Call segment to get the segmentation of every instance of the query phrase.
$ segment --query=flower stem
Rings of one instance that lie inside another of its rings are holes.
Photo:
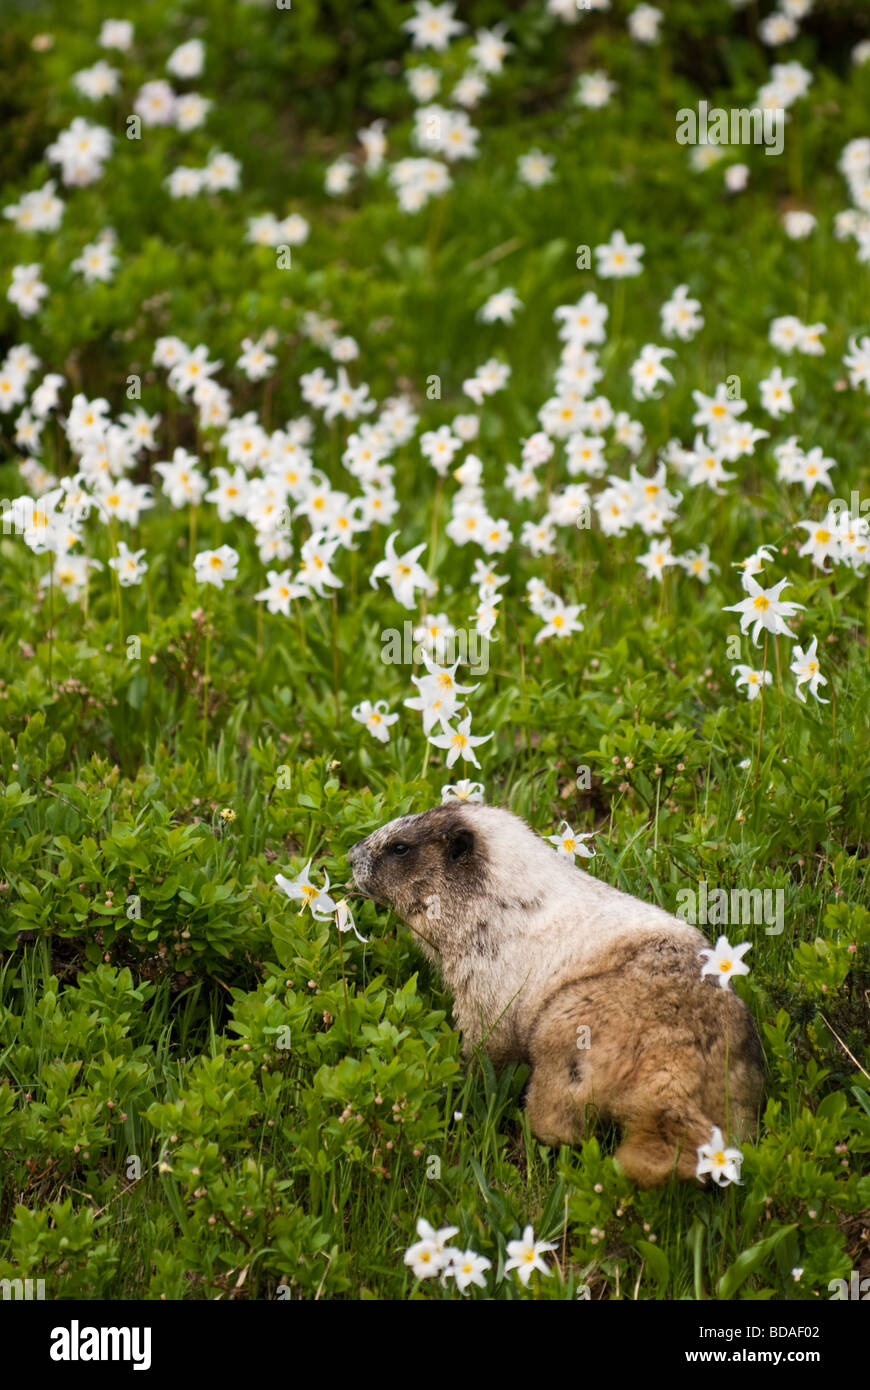
[[[152,715],[152,671],[153,653],[151,649],[151,636],[153,628],[153,612],[151,582],[151,572],[150,565],[145,575],[148,644],[149,650],[146,666],[147,692],[146,698],[147,702],[146,725],[149,738],[151,733]]]
[[[54,555],[50,554],[49,584],[49,630],[48,634],[49,644],[48,676],[49,680],[49,689],[53,688],[53,636],[54,614]]]
[[[333,667],[333,684],[337,726],[340,726],[341,720],[340,688],[339,675],[338,632],[337,592],[333,589],[332,598],[332,645]]]
[[[341,974],[342,978],[344,995],[346,1027],[347,1027],[348,1042],[350,1041],[351,1029],[348,992],[343,953],[342,931],[338,930],[338,942]]]
[[[614,353],[618,348],[618,340],[621,330],[624,311],[625,291],[624,278],[617,278],[614,287],[613,303],[611,319],[610,338]]]
[[[764,715],[765,681],[767,666],[768,635],[765,631],[763,664],[760,695],[759,729],[755,776],[755,782],[757,786],[760,774],[760,764]]]
[[[299,638],[300,649],[303,655],[307,657],[307,646],[304,623],[300,604],[295,599],[291,605],[295,613],[297,622],[297,630]]]
[[[207,735],[210,677],[210,629],[208,612],[205,614],[205,645],[203,691],[202,726],[202,746],[205,751],[207,744]]]
[[[783,730],[783,697],[782,680],[778,634],[775,637],[775,646],[777,673],[777,679],[779,698],[779,746],[780,752],[782,751],[784,735]]]
[[[434,574],[436,551],[438,538],[439,506],[444,479],[440,474],[437,478],[432,506],[432,521],[429,545],[429,572]],[[428,597],[424,592],[422,600],[422,611],[424,618],[427,612]]]

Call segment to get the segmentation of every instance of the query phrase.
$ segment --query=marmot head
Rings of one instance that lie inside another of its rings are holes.
[[[405,921],[415,925],[436,947],[457,936],[480,920],[482,912],[530,908],[541,901],[549,883],[560,874],[565,863],[545,841],[509,811],[481,804],[449,803],[422,813],[401,817],[390,822],[350,849],[348,857],[357,885],[372,898],[389,906]]]
[[[351,848],[347,856],[357,885],[372,898],[389,906],[405,921],[420,917],[437,921],[449,914],[453,918],[461,906],[486,891],[487,857],[485,842],[464,805],[446,804],[423,813],[400,817],[388,823]]]

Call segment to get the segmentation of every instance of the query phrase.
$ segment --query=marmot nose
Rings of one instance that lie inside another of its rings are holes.
[[[366,840],[361,840],[348,849],[347,858],[358,886],[362,888],[369,872],[371,867],[371,856],[366,847]]]
[[[352,870],[357,878],[364,869],[369,858],[365,840],[360,840],[353,845],[347,852],[347,858]]]

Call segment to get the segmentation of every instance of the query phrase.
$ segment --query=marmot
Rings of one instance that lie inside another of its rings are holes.
[[[590,1108],[622,1127],[622,1141],[614,1156],[626,1174],[643,1187],[695,1175],[698,1147],[709,1142],[714,1125],[735,1140],[753,1134],[762,1091],[763,1055],[753,1019],[740,998],[701,975],[700,950],[709,943],[696,928],[587,874],[508,811],[480,804],[452,803],[388,822],[348,852],[356,883],[368,895],[390,906],[412,928],[454,995],[454,1018],[464,1034],[464,1053],[481,1044],[495,1064],[517,1059],[532,1067],[525,1098],[532,1132],[546,1144],[570,1143],[583,1137]]]

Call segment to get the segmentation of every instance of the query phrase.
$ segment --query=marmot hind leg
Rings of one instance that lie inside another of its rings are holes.
[[[613,1156],[622,1171],[640,1187],[647,1188],[665,1183],[672,1177],[682,1180],[692,1179],[696,1173],[699,1146],[709,1141],[713,1124],[700,1114],[689,1119],[666,1112],[652,1112],[647,1116],[641,1116],[624,1126],[622,1141]]]
[[[621,1126],[622,1143],[614,1156],[626,1174],[644,1187],[660,1184],[675,1176],[683,1180],[695,1178],[699,1146],[709,1143],[714,1126],[721,1129],[727,1144],[752,1136],[763,1083],[763,1057],[752,1016],[738,998],[700,979],[695,943],[652,940],[617,958],[612,968],[564,982],[544,1004],[530,1031],[529,1050],[533,1071],[526,1102],[532,1129],[544,1143],[573,1143],[584,1136],[587,1107],[595,1106],[602,1117]]]
[[[543,1143],[554,1146],[578,1142],[585,1136],[587,1125],[586,1113],[592,1097],[577,1074],[579,1068],[575,1067],[573,1076],[569,1065],[562,1069],[539,1065],[534,1067],[525,1095],[525,1106],[533,1134]]]
[[[730,1137],[750,1137],[754,1127],[754,1110],[760,1091],[760,1079],[738,1074],[737,1095],[729,1094],[725,1077],[704,1075],[701,1058],[683,1059],[679,1068],[671,1061],[639,1068],[636,1084],[616,1099],[611,1111],[622,1127],[623,1140],[613,1156],[625,1173],[643,1188],[663,1183],[673,1176],[684,1181],[696,1177],[699,1147],[709,1143],[714,1126],[722,1130],[727,1144]]]

